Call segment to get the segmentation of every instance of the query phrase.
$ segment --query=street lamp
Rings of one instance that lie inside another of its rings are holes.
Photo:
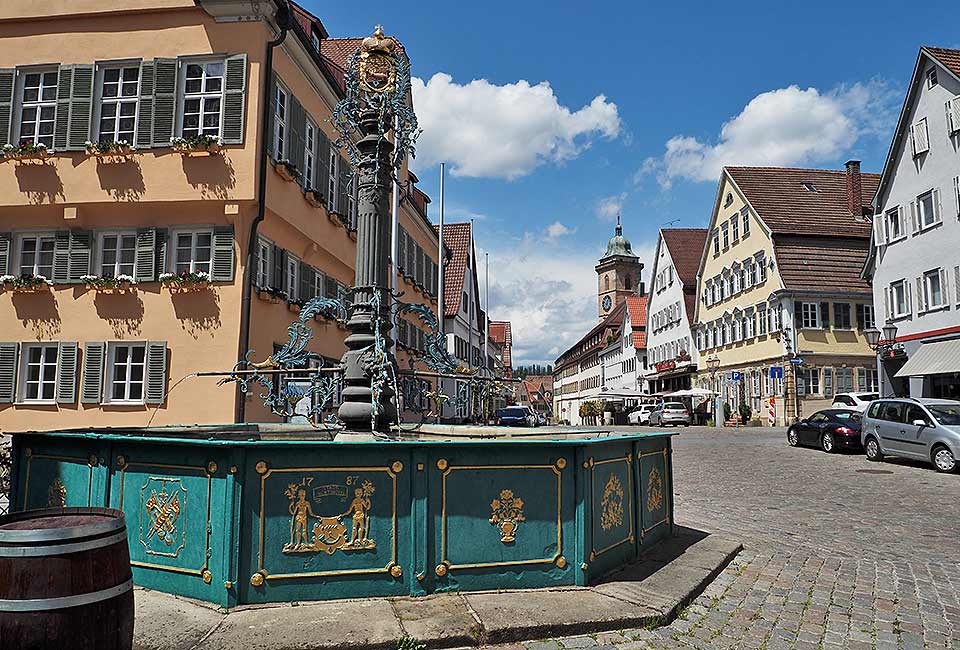
[[[896,343],[898,328],[892,320],[888,320],[883,326],[881,331],[874,327],[869,328],[864,331],[864,335],[867,343],[878,355],[882,355],[886,353],[891,353],[895,350],[902,349],[902,344]],[[878,364],[878,376],[880,372],[880,364]]]
[[[714,390],[713,403],[713,417],[715,427],[720,428],[721,425],[719,417],[719,392],[716,379],[718,370],[721,362],[719,358],[715,355],[706,359],[707,366],[711,373],[712,379],[712,385]]]

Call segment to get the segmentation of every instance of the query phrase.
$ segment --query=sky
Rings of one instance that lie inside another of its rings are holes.
[[[423,190],[434,199],[428,216],[438,219],[439,161],[446,161],[445,220],[475,220],[479,254],[490,253],[490,317],[512,321],[514,365],[551,362],[597,323],[595,266],[620,214],[626,235],[646,266],[642,277],[647,281],[660,227],[707,227],[722,165],[766,165],[841,169],[848,159],[861,159],[864,171],[880,173],[920,45],[960,48],[955,2],[703,2],[438,1],[349,3],[306,0],[303,4],[321,18],[332,37],[367,35],[377,23],[403,42],[412,64],[415,109],[422,129],[413,166]]]

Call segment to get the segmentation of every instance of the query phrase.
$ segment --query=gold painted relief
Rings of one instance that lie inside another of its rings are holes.
[[[499,498],[495,498],[491,503],[492,516],[489,520],[489,524],[497,526],[500,532],[501,542],[505,544],[514,542],[520,522],[525,521],[523,510],[524,503],[519,497],[515,497],[510,489],[503,489],[500,494]]]
[[[179,479],[164,477],[149,477],[141,489],[141,512],[146,514],[148,519],[146,534],[141,522],[140,531],[140,541],[147,554],[171,557],[177,557],[185,545],[186,531],[182,524],[181,514],[187,507],[187,492]]]
[[[659,510],[663,503],[663,492],[662,479],[658,468],[653,467],[648,476],[647,495],[647,510],[651,512]]]
[[[65,486],[59,477],[56,477],[52,482],[48,488],[47,493],[47,507],[65,507],[67,492]]]
[[[605,530],[622,526],[623,522],[623,511],[624,491],[619,477],[615,474],[611,473],[604,489],[601,500],[601,518],[600,516],[601,527]]]
[[[313,486],[314,477],[303,477],[300,483],[289,484],[283,493],[289,501],[288,511],[291,517],[290,524],[291,534],[290,541],[282,547],[282,553],[303,553],[324,552],[331,556],[337,551],[374,550],[377,543],[369,537],[372,502],[371,498],[376,489],[370,481],[364,481],[359,485],[357,477],[352,476],[347,478],[346,485],[333,484]],[[313,512],[311,501],[318,504],[323,497],[338,496],[346,502],[352,488],[353,497],[346,511],[332,515],[319,515]],[[349,516],[349,530],[343,520]],[[308,525],[314,519],[312,527]]]

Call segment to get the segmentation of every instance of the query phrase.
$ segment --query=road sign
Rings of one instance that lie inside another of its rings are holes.
[[[803,358],[799,357],[794,357],[789,360],[790,363],[794,365],[802,365],[805,363],[804,362]]]
[[[770,369],[770,379],[782,379],[784,375],[784,370],[782,366],[772,366]]]
[[[742,373],[739,371],[735,371],[731,372],[731,380],[734,381],[741,381],[742,377]]]

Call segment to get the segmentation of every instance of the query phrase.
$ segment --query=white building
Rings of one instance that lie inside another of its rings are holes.
[[[695,315],[698,268],[707,237],[707,229],[661,229],[654,258],[647,313],[646,344],[650,368],[646,378],[651,393],[662,393],[691,388],[693,379],[699,364],[699,354],[691,333],[691,324]]]
[[[882,395],[938,397],[960,399],[960,204],[960,50],[921,48],[877,191],[872,250],[863,274],[871,282],[878,329],[886,323],[896,325],[898,349],[884,353],[878,369]]]

